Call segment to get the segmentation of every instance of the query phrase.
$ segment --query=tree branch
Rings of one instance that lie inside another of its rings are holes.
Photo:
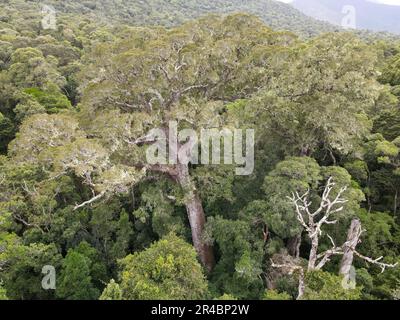
[[[95,196],[89,200],[82,203],[78,205],[75,205],[74,209],[73,210],[75,211],[80,208],[84,207],[90,204],[91,204],[96,201],[103,197],[106,193],[107,192],[103,191],[101,193]]]
[[[387,264],[379,261],[383,259],[383,256],[380,257],[376,259],[373,259],[369,257],[363,255],[354,250],[354,254],[361,258],[362,259],[370,263],[378,266],[382,269],[382,273],[384,272],[386,268],[393,268],[397,266],[398,264],[399,263],[391,264]]]
[[[20,222],[26,226],[29,227],[34,227],[41,231],[42,234],[45,234],[45,232],[40,226],[36,224],[28,223],[28,222],[18,215],[14,214],[13,216],[15,220],[16,220]]]

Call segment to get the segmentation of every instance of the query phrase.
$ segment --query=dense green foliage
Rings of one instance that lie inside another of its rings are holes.
[[[2,282],[0,285],[0,300],[8,300],[6,293],[6,291],[3,287]]]
[[[207,295],[207,283],[203,274],[202,269],[196,258],[196,253],[192,246],[186,243],[171,233],[158,242],[153,244],[146,250],[126,257],[120,261],[121,269],[120,277],[121,281],[119,286],[112,280],[108,285],[102,295],[101,299],[106,300],[113,300],[117,298],[121,298],[125,300],[162,300],[166,299],[183,300],[187,299],[191,300],[204,299]]]
[[[342,285],[342,278],[336,275],[325,272],[318,271],[307,274],[306,281],[307,285],[303,299],[308,300],[356,300],[360,299],[361,292],[360,288],[350,289],[344,289]]]
[[[87,17],[95,17],[105,23],[113,23],[117,22],[132,25],[150,26],[148,25],[177,26],[184,22],[204,16],[211,13],[222,14],[244,12],[257,15],[267,24],[275,29],[295,31],[306,36],[316,35],[322,32],[335,31],[339,28],[306,16],[289,5],[271,0],[204,0],[200,1],[192,0],[149,0],[145,1],[129,0],[124,1],[116,0],[108,0],[84,1],[70,0],[62,1],[50,0],[45,3],[52,6],[59,12],[83,15]],[[14,0],[9,0],[5,2],[12,5],[11,10],[5,10],[5,16],[17,15],[12,9],[15,8],[21,10],[21,8],[32,10],[36,2],[36,7],[40,12],[40,2],[35,0],[27,6],[22,1]]]
[[[99,299],[106,300],[141,299],[249,299],[284,300],[297,298],[297,274],[279,271],[271,265],[271,258],[294,259],[301,265],[307,265],[310,242],[296,218],[294,206],[287,198],[294,192],[305,193],[308,189],[314,206],[318,205],[326,182],[332,176],[336,184],[334,192],[346,185],[344,210],[335,216],[337,223],[322,230],[320,250],[328,250],[331,245],[328,234],[339,244],[345,242],[351,219],[359,218],[365,231],[357,248],[360,253],[391,263],[399,262],[400,240],[400,44],[386,39],[366,42],[353,33],[324,33],[307,40],[283,29],[289,29],[308,36],[334,30],[329,26],[308,19],[284,5],[269,1],[202,1],[123,1],[48,1],[57,8],[57,30],[42,30],[39,2],[12,0],[1,2],[0,27],[0,299]],[[238,176],[231,165],[188,165],[185,183],[180,182],[174,170],[156,170],[144,164],[147,145],[134,142],[155,127],[165,127],[173,119],[180,129],[191,128],[198,132],[203,128],[251,128],[256,130],[255,167],[251,176]],[[338,274],[340,258],[334,257],[322,270],[305,273],[305,299],[399,299],[400,267],[381,272],[380,268],[355,258],[357,288],[346,291]],[[193,232],[187,213],[191,199],[204,209],[206,222],[199,242],[214,249],[215,265],[211,271],[196,254]],[[57,283],[55,290],[44,290],[41,284],[44,265],[55,266]],[[261,18],[241,13],[225,16],[216,15],[190,20],[209,12],[227,13],[233,11],[263,12]]]

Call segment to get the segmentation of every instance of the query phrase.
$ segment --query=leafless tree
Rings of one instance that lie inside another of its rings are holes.
[[[332,191],[335,186],[332,176],[328,181],[323,192],[320,204],[317,210],[313,211],[311,209],[312,202],[309,199],[309,191],[302,195],[297,192],[293,193],[288,199],[293,203],[296,213],[296,217],[299,222],[304,228],[311,242],[307,271],[320,270],[329,262],[332,256],[339,255],[343,256],[340,267],[340,272],[345,278],[349,276],[354,256],[355,255],[369,263],[379,266],[383,273],[386,268],[394,268],[397,264],[389,264],[381,262],[383,256],[375,259],[365,256],[356,251],[356,247],[360,242],[361,234],[366,231],[362,229],[361,222],[357,219],[353,219],[349,229],[346,242],[338,247],[331,236],[327,235],[333,247],[323,252],[318,253],[320,239],[323,234],[322,229],[324,225],[329,225],[336,224],[338,220],[331,220],[334,215],[344,210],[344,204],[349,201],[342,197],[348,187],[341,188],[335,197],[331,197]],[[289,274],[301,269],[299,277],[299,299],[304,294],[304,270],[302,266],[296,265],[283,265],[277,264],[272,261],[272,267],[279,268],[285,268]]]

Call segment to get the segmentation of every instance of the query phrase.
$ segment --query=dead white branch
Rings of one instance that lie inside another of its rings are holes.
[[[84,202],[81,204],[77,205],[74,207],[74,211],[78,209],[86,206],[89,205],[103,197],[106,193],[105,191],[104,191],[99,194],[95,196],[89,200]]]
[[[375,259],[365,256],[356,251],[356,247],[360,241],[360,237],[365,230],[362,230],[361,223],[358,219],[353,219],[348,232],[347,240],[342,246],[337,246],[331,236],[327,235],[332,245],[331,249],[318,254],[319,242],[322,235],[322,226],[337,223],[337,220],[329,220],[330,217],[336,213],[343,211],[343,205],[348,201],[342,197],[347,187],[341,188],[335,198],[332,201],[330,196],[335,184],[332,178],[329,178],[322,195],[321,202],[317,210],[314,211],[310,210],[311,202],[309,199],[309,191],[302,195],[297,192],[292,194],[292,197],[288,197],[295,207],[296,218],[306,231],[311,241],[311,247],[310,251],[307,271],[318,270],[322,269],[332,256],[339,255],[343,255],[339,273],[347,277],[353,262],[353,256],[355,255],[369,263],[380,267],[383,273],[386,268],[395,268],[399,263],[391,264],[381,262],[383,256]],[[304,291],[304,269],[300,265],[294,264],[277,264],[271,261],[274,268],[282,268],[286,273],[291,274],[298,270],[302,271],[299,280],[299,299]]]
[[[296,213],[296,218],[305,229],[311,241],[311,247],[309,261],[308,270],[316,269],[317,267],[319,239],[322,234],[322,227],[326,224],[333,224],[337,223],[337,220],[329,220],[330,217],[336,213],[340,212],[344,209],[343,205],[348,201],[342,197],[343,193],[348,189],[345,187],[341,188],[335,198],[331,201],[331,193],[335,185],[331,176],[328,180],[322,195],[320,204],[317,210],[311,211],[310,206],[313,204],[309,200],[309,191],[300,196],[298,192],[292,194],[289,198],[295,207]],[[336,253],[337,249],[326,252],[322,258],[324,264],[328,261],[330,256]]]
[[[380,262],[383,258],[383,256],[380,257],[376,259],[373,259],[369,257],[362,255],[356,251],[354,251],[354,254],[361,258],[369,263],[379,266],[382,270],[381,272],[383,273],[384,272],[386,268],[393,268],[397,266],[399,264],[397,263],[393,264],[389,264],[381,262]]]

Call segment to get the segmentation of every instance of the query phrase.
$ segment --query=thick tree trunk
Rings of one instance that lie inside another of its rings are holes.
[[[308,157],[310,154],[310,147],[307,143],[307,145],[302,146],[300,150],[300,157]]]
[[[297,300],[300,300],[304,294],[305,290],[305,286],[304,271],[303,269],[300,269],[299,274],[298,292]]]
[[[311,245],[309,260],[308,267],[308,271],[316,269],[315,268],[315,267],[317,259],[319,242],[318,235],[317,235],[312,238]]]
[[[288,251],[288,254],[296,258],[299,258],[300,254],[301,236],[301,234],[300,234],[290,238],[289,239],[286,246]]]
[[[195,187],[191,180],[189,173],[189,169],[187,165],[177,164],[176,177],[175,177],[177,181],[185,191],[185,203],[192,234],[192,240],[200,260],[205,268],[210,272],[213,268],[215,263],[213,249],[211,246],[205,244],[202,240],[202,236],[205,226],[206,220],[202,204]]]
[[[350,277],[350,272],[353,261],[354,256],[354,252],[358,243],[359,243],[359,239],[361,232],[361,223],[359,219],[355,219],[351,221],[351,225],[348,231],[347,239],[346,243],[343,247],[343,251],[344,253],[341,261],[339,273],[345,277],[346,279]]]

